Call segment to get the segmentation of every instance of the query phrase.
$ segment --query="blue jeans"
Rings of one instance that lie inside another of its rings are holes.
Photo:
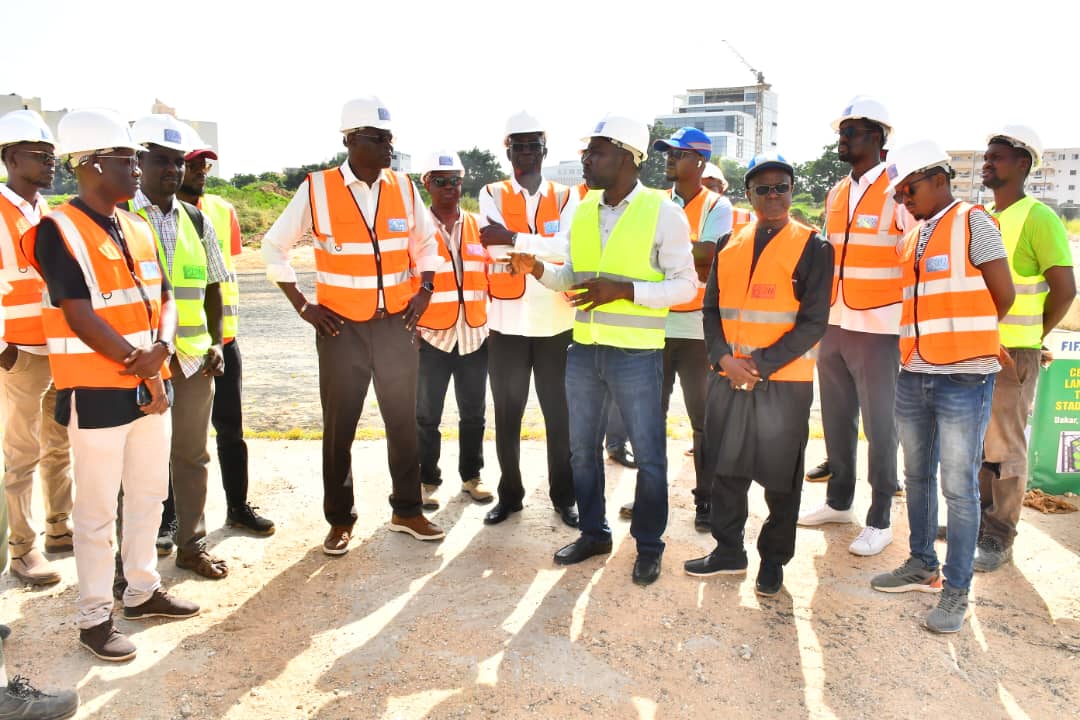
[[[606,429],[606,447],[609,452],[615,452],[625,449],[627,438],[626,430],[621,416],[619,412],[617,404],[611,403],[609,410]]]
[[[668,512],[666,446],[666,426],[661,400],[663,358],[661,350],[628,350],[614,347],[573,343],[569,349],[567,359],[566,388],[569,410],[571,462],[580,518],[580,529],[583,535],[598,540],[610,539],[611,532],[606,520],[604,463],[602,455],[603,441],[610,406],[613,401],[622,416],[638,467],[631,535],[636,539],[639,554],[661,554],[665,546],[661,538],[666,526]]]
[[[933,375],[900,370],[897,384],[895,410],[898,434],[904,457],[904,470],[910,531],[910,553],[930,568],[937,568],[939,563],[934,545],[938,522],[937,478],[939,467],[942,492],[947,504],[948,543],[943,576],[951,588],[968,591],[973,575],[973,563],[980,522],[980,506],[978,473],[981,465],[983,440],[989,420],[996,375],[968,374]]]

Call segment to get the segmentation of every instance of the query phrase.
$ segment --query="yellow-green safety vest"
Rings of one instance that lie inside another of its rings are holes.
[[[1038,201],[1028,195],[999,213],[994,212],[994,217],[998,221],[1005,248],[1008,255],[1010,269],[1016,293],[1015,300],[1008,313],[999,323],[1000,343],[1007,348],[1040,348],[1042,344],[1044,306],[1049,289],[1046,279],[1041,275],[1026,277],[1019,275],[1013,267],[1013,260],[1022,229],[1031,210]]]
[[[208,194],[202,197],[200,207],[210,219],[215,231],[229,278],[220,284],[223,307],[223,339],[227,340],[237,337],[239,305],[239,292],[231,244],[232,222],[232,205],[220,196]]]
[[[178,316],[178,324],[175,343],[178,352],[197,358],[205,355],[212,343],[208,328],[204,305],[207,280],[207,258],[202,241],[185,208],[179,206],[180,200],[175,198],[178,214],[178,230],[171,269],[168,264],[163,245],[156,229],[150,221],[145,207],[137,213],[147,220],[154,232],[161,264],[168,272]]]
[[[661,206],[665,198],[661,191],[642,187],[632,199],[613,229],[605,245],[601,247],[599,215],[600,192],[588,192],[575,213],[571,227],[571,243],[570,252],[575,284],[594,278],[605,278],[622,281],[662,281],[665,276],[651,266],[650,261]],[[604,345],[628,349],[663,349],[665,344],[665,327],[668,308],[654,309],[621,299],[588,311],[578,310],[575,315],[573,338],[575,343]]]

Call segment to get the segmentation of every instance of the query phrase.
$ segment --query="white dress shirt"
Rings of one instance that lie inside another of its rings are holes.
[[[664,281],[634,281],[634,303],[648,308],[665,308],[692,300],[696,295],[698,280],[693,258],[689,226],[684,210],[666,197],[661,204],[650,260],[652,268],[664,274]],[[605,247],[612,231],[636,194],[645,189],[639,181],[630,193],[615,206],[606,206],[601,195],[599,214],[601,249]],[[575,284],[572,262],[569,257],[563,266],[545,263],[541,283],[552,290],[565,291]],[[572,242],[571,233],[567,239]]]
[[[39,223],[42,216],[42,209],[47,206],[47,202],[40,193],[36,194],[33,203],[27,201],[5,184],[0,184],[0,194],[13,205],[17,208],[31,225],[35,226]],[[47,345],[33,346],[16,345],[19,350],[36,355],[48,355]],[[7,349],[8,345],[0,336],[0,353]],[[14,243],[18,243],[20,238],[12,238]],[[2,319],[0,319],[0,332],[3,327]]]
[[[264,237],[262,243],[262,252],[269,280],[276,283],[296,283],[296,274],[289,262],[289,250],[313,229],[312,213],[308,181],[304,179],[292,199]],[[417,272],[436,271],[442,262],[434,235],[435,229],[419,192],[413,183],[413,207],[409,215],[409,254]],[[384,170],[378,182],[371,186],[356,177],[346,160],[340,167],[346,187],[350,190],[366,220],[374,220],[381,188],[387,183],[386,175],[391,170]],[[380,289],[379,306],[385,307]],[[399,174],[399,178],[411,183],[404,174]]]
[[[488,311],[488,325],[490,329],[505,334],[533,337],[550,337],[573,328],[574,311],[561,293],[553,293],[541,285],[529,274],[525,279],[525,291],[522,297],[515,300],[492,299]],[[531,194],[512,177],[510,183],[515,193],[524,194],[526,218],[530,218],[529,232],[518,232],[513,249],[518,252],[540,255],[550,258],[567,258],[569,253],[568,235],[573,216],[578,204],[577,193],[571,187],[569,200],[561,212],[559,232],[549,238],[539,234],[531,224],[536,215],[540,201],[552,188],[550,181],[542,181],[536,194]],[[480,225],[484,226],[489,218],[505,226],[505,221],[486,187],[481,189],[478,198]],[[493,258],[510,250],[510,246],[490,246],[488,252]]]
[[[902,309],[901,302],[882,307],[864,310],[856,310],[847,306],[843,298],[843,280],[838,285],[836,302],[831,306],[828,323],[850,331],[877,334],[898,335]],[[886,168],[883,162],[866,171],[858,180],[852,178],[849,184],[848,209],[848,220],[850,221],[860,199]],[[894,217],[897,226],[906,233],[916,223],[903,204],[896,204]]]

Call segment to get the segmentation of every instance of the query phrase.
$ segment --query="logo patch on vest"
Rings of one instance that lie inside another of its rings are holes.
[[[751,297],[757,299],[774,299],[776,295],[776,284],[754,284],[751,289]]]
[[[121,260],[121,254],[114,241],[111,238],[104,241],[99,247],[99,249],[104,257],[110,260]]]
[[[560,227],[560,220],[551,220],[545,222],[543,226],[543,234],[547,235],[551,235],[557,233]]]
[[[201,280],[205,281],[206,277],[206,268],[202,266],[185,265],[182,267],[183,275],[185,280]]]
[[[150,280],[160,279],[161,276],[159,263],[155,260],[145,260],[139,262],[140,274],[143,279]]]
[[[388,220],[388,228],[389,232],[407,232],[408,229],[407,220],[403,218],[392,218]]]
[[[475,256],[483,257],[485,254],[484,246],[479,243],[467,243],[466,248],[467,252]]]
[[[855,227],[861,229],[871,229],[876,228],[879,222],[879,215],[860,214],[856,216]]]
[[[945,254],[934,256],[926,259],[925,264],[926,270],[929,272],[933,272],[948,271],[950,266],[949,263],[949,256]]]

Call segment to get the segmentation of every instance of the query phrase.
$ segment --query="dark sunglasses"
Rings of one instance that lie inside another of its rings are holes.
[[[18,150],[22,153],[35,156],[36,159],[43,164],[50,165],[55,165],[57,161],[56,155],[48,151],[36,150]]]
[[[446,186],[455,187],[461,186],[462,178],[458,176],[452,176],[450,177],[435,177],[431,178],[432,183],[437,187],[441,188]]]
[[[386,132],[374,134],[358,132],[353,132],[352,137],[362,137],[374,144],[390,144],[393,140],[393,134],[390,132]]]
[[[779,195],[783,195],[787,193],[791,190],[791,183],[781,183],[774,185],[756,185],[753,189],[754,193],[759,196],[766,196],[774,191]]]
[[[854,126],[847,126],[849,127],[840,128],[836,133],[841,137],[850,140],[858,136],[864,135],[870,132],[870,130],[866,128]]]
[[[669,157],[677,161],[686,158],[694,159],[699,155],[693,150],[674,148],[669,148],[666,152]]]
[[[536,141],[531,142],[514,142],[510,143],[509,148],[515,152],[541,152],[544,148],[544,143]]]
[[[932,176],[928,174],[910,181],[896,188],[893,198],[896,203],[903,203],[906,198],[915,196],[913,190],[918,183],[927,179]]]

